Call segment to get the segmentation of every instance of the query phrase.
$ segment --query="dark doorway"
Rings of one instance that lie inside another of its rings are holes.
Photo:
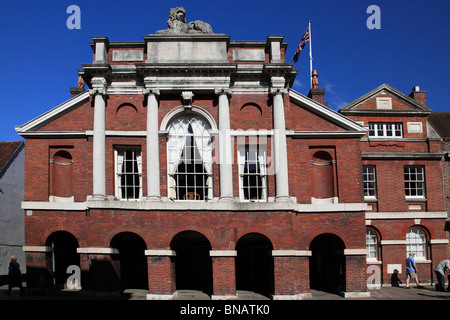
[[[236,261],[236,290],[246,290],[256,292],[268,296],[273,293],[274,273],[274,265],[272,253],[273,247],[269,239],[261,234],[255,233],[250,233],[240,238],[236,245],[237,254]]]
[[[77,249],[79,245],[77,239],[73,235],[68,232],[64,231],[58,231],[53,233],[47,238],[46,245],[54,248],[53,254],[53,265],[54,285],[64,285],[67,279],[71,275],[67,273],[67,268],[72,265],[80,266],[80,261]]]
[[[208,294],[211,295],[213,286],[212,273],[212,261],[210,254],[211,246],[207,238],[198,232],[190,231],[186,231],[180,233],[174,237],[171,243],[171,248],[176,252],[175,261],[176,290],[186,289],[199,290]]]
[[[316,237],[311,243],[310,250],[313,252],[310,260],[310,287],[313,289],[336,293],[345,289],[345,258],[343,251],[345,247],[343,241],[337,236],[330,234],[323,234]]]
[[[142,238],[136,234],[129,232],[124,232],[116,235],[111,241],[111,247],[115,248],[119,251],[120,269],[120,274],[122,286],[125,289],[148,289],[148,280],[147,257],[145,256],[146,244]]]

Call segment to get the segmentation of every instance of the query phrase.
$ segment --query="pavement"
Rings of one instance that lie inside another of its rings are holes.
[[[25,294],[21,296],[18,288],[13,288],[11,294],[7,295],[8,286],[4,285],[0,287],[0,301],[5,300],[89,300],[146,300],[147,290],[141,289],[127,289],[122,292],[104,293],[98,293],[86,290],[70,290],[66,289],[54,290],[46,292],[39,292],[28,290],[25,286]],[[440,292],[436,291],[434,286],[426,285],[421,288],[411,287],[409,290],[404,287],[383,287],[379,289],[369,289],[370,297],[366,298],[345,298],[335,293],[331,293],[317,290],[311,290],[311,297],[304,300],[390,300],[406,300],[410,301],[415,300],[431,300],[450,301],[450,292]],[[211,300],[210,296],[200,291],[194,290],[178,290],[176,300]],[[237,292],[238,300],[270,300],[269,297],[254,292],[238,290]]]

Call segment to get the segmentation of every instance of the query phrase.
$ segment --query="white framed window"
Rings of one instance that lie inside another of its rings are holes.
[[[367,260],[375,261],[378,260],[378,238],[374,230],[367,228],[366,231],[366,240],[367,256]]]
[[[267,145],[252,144],[247,145],[238,145],[238,152],[240,191],[240,199],[243,201],[267,201]]]
[[[210,133],[210,124],[201,117],[183,115],[173,120],[168,128],[169,133],[167,145],[168,167],[168,179],[169,197],[175,200],[199,200],[204,201],[213,199],[212,184],[212,139]]]
[[[415,258],[420,259],[427,259],[426,245],[427,247],[427,238],[425,233],[423,229],[419,228],[412,228],[407,232],[406,237],[406,254],[408,257],[409,253],[415,253]]]
[[[141,147],[117,147],[115,150],[115,196],[121,200],[137,200],[142,198],[142,162]]]
[[[402,136],[402,123],[369,123],[369,137],[393,138],[401,138]]]
[[[375,166],[363,166],[363,175],[364,193],[364,197],[369,199],[372,198],[372,199],[376,198],[377,194],[376,185],[376,170]]]
[[[404,171],[405,195],[405,196],[411,198],[425,198],[425,187],[424,166],[404,166]]]

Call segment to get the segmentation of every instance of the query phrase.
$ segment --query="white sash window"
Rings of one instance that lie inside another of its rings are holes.
[[[238,153],[240,184],[240,199],[243,201],[267,201],[267,184],[266,180],[267,174],[267,154],[266,145],[251,144],[249,145],[240,145],[238,149],[239,155]]]
[[[427,243],[427,238],[425,233],[422,229],[418,228],[412,228],[407,232],[406,237],[406,255],[408,256],[409,253],[415,253],[416,257],[414,258],[419,259],[426,259],[427,257],[426,251]]]
[[[116,164],[115,169],[115,196],[121,200],[136,200],[142,198],[142,157],[140,148],[136,147],[122,147],[115,149],[115,160]]]
[[[378,260],[378,239],[376,234],[373,230],[369,229],[366,229],[366,240],[367,256],[367,260],[373,261]]]
[[[400,123],[369,123],[369,137],[395,138],[402,138],[402,124]]]

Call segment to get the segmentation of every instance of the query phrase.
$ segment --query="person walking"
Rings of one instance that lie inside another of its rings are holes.
[[[447,290],[445,287],[445,273],[449,270],[450,266],[450,259],[445,259],[447,260],[443,260],[438,263],[434,270],[436,274],[438,282],[436,290],[446,292]]]
[[[407,259],[406,260],[406,289],[410,289],[409,284],[411,278],[415,281],[417,289],[418,288],[422,288],[422,286],[420,286],[418,277],[417,273],[417,269],[414,258],[415,254],[413,253],[409,253],[409,255]]]
[[[11,256],[10,260],[8,276],[8,290],[7,294],[10,295],[12,287],[19,287],[20,291],[20,295],[24,295],[24,290],[22,284],[22,275],[20,270],[20,266],[15,256]]]

